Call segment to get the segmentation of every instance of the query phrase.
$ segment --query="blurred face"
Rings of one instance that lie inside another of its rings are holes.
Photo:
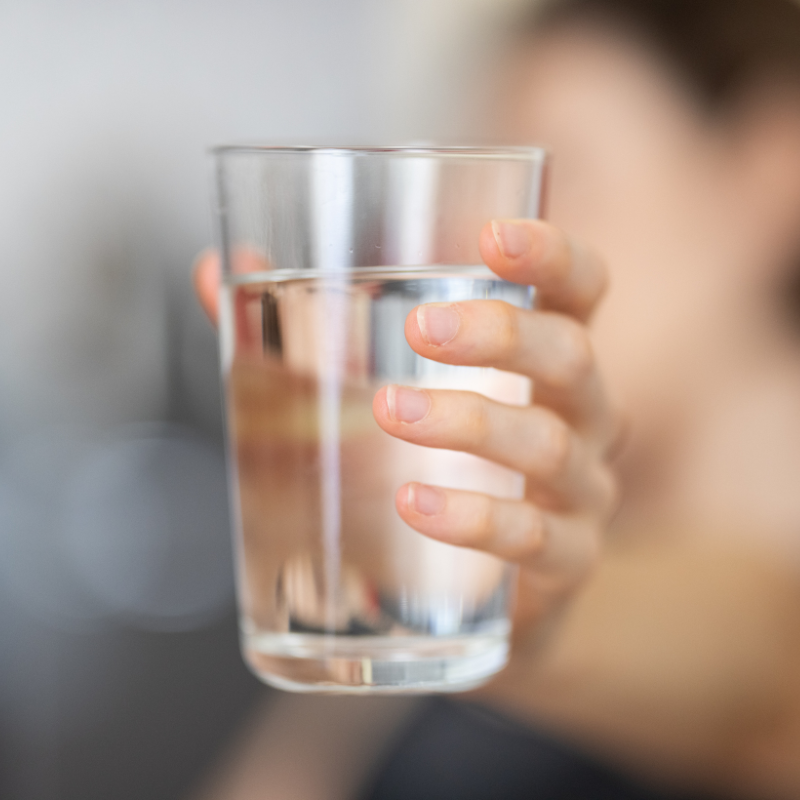
[[[629,43],[614,40],[598,32],[576,32],[552,34],[531,48],[513,68],[511,99],[502,118],[507,139],[545,144],[553,153],[553,171],[548,215],[551,221],[590,243],[605,256],[611,272],[611,290],[593,325],[597,350],[612,393],[620,396],[640,429],[670,428],[711,377],[749,294],[745,265],[757,256],[759,241],[748,225],[747,202],[731,142],[698,112],[668,71],[653,57]]]

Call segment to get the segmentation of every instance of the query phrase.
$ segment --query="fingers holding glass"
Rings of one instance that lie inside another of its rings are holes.
[[[596,508],[606,503],[605,478],[593,452],[558,415],[547,409],[536,406],[524,407],[510,406],[493,401],[477,393],[442,390],[424,390],[391,385],[382,389],[375,395],[373,413],[379,425],[393,436],[422,446],[467,452],[521,472],[527,477],[530,495],[551,508]]]
[[[497,274],[509,281],[537,287],[537,307],[563,312],[584,321],[588,318],[605,292],[608,280],[606,266],[597,253],[555,227],[542,220],[496,220],[484,227],[480,237],[480,250],[486,264]]]
[[[540,585],[557,580],[560,586],[575,583],[583,577],[596,561],[600,548],[600,529],[591,515],[573,515],[548,512],[529,502],[498,499],[481,494],[412,483],[404,486],[397,492],[396,503],[399,514],[408,525],[431,538],[450,544],[482,551],[523,567],[537,575]]]
[[[613,414],[606,399],[588,332],[583,324],[561,313],[523,310],[501,301],[480,300],[445,304],[428,304],[415,308],[406,319],[405,334],[410,346],[423,357],[443,363],[468,366],[493,367],[533,378],[537,404],[551,408],[588,436],[602,439],[601,444],[616,433]]]
[[[460,366],[492,367],[532,378],[536,405],[524,407],[504,405],[474,393],[387,387],[375,397],[374,414],[382,428],[394,436],[416,444],[468,452],[524,473],[527,483],[526,500],[518,501],[420,484],[407,484],[397,493],[397,511],[409,525],[427,536],[460,546],[484,551],[523,566],[522,596],[535,597],[537,608],[549,597],[560,597],[582,579],[598,557],[603,528],[617,505],[616,480],[605,459],[609,446],[618,436],[620,422],[607,399],[585,323],[606,289],[606,271],[601,259],[548,224],[534,221],[504,221],[485,228],[480,246],[487,265],[503,278],[536,287],[537,307],[532,312],[497,300],[430,304],[415,308],[406,320],[405,337],[414,351],[427,359]]]

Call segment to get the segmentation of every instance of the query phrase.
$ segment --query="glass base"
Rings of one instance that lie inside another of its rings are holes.
[[[508,640],[506,635],[479,635],[448,637],[332,636],[320,634],[290,633],[283,634],[246,633],[243,638],[243,654],[251,669],[263,681],[279,689],[298,692],[316,692],[346,694],[455,692],[467,691],[481,685],[505,666],[508,656]]]

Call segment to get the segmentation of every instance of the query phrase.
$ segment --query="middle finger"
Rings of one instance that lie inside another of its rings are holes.
[[[524,407],[507,406],[472,392],[418,389],[391,385],[377,392],[373,404],[373,413],[379,425],[393,436],[423,446],[467,452],[520,471],[530,479],[529,486],[537,495],[543,494],[554,507],[593,507],[604,494],[601,469],[593,467],[588,451],[581,440],[560,417],[548,409],[536,406]]]

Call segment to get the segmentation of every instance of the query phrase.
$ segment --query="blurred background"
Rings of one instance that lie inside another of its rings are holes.
[[[270,693],[246,672],[238,653],[215,335],[195,305],[189,278],[193,256],[213,241],[208,148],[218,143],[392,143],[470,137],[470,100],[479,90],[494,30],[519,3],[515,0],[151,0],[111,4],[88,0],[5,0],[0,6],[0,581],[0,796],[6,800],[181,799],[198,784],[255,705]]]

